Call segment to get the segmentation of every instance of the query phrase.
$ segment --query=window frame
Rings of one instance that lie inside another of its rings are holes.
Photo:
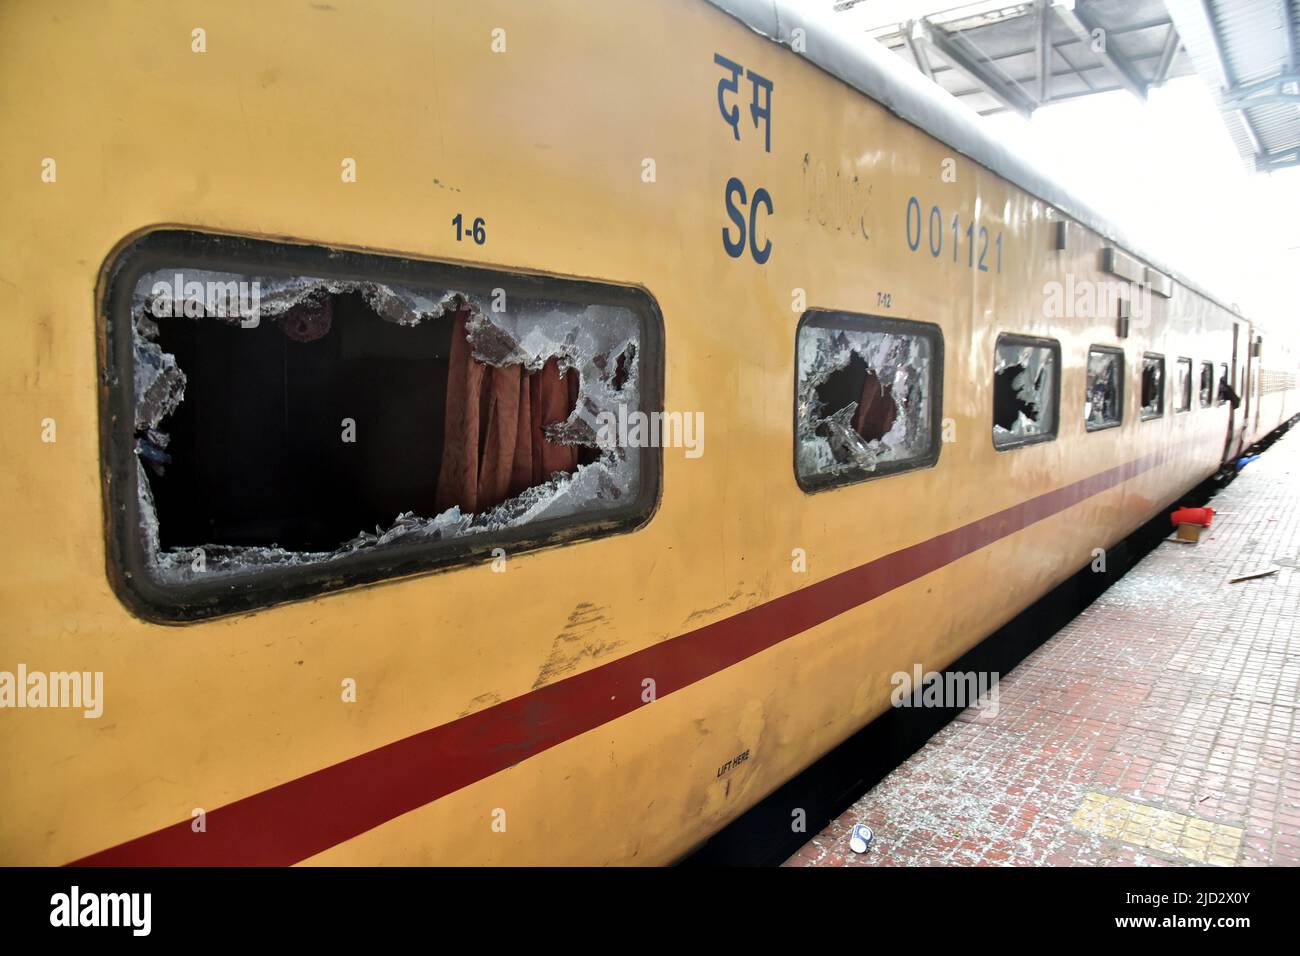
[[[1215,407],[1227,403],[1228,399],[1220,397],[1221,392],[1221,388],[1224,383],[1230,383],[1231,370],[1230,369],[1230,363],[1222,362],[1218,364],[1218,374],[1214,390],[1214,396],[1213,403]]]
[[[97,295],[100,448],[107,572],[113,589],[132,614],[156,623],[178,624],[263,609],[293,601],[322,597],[341,589],[466,567],[488,559],[495,547],[518,553],[633,531],[649,523],[657,509],[662,486],[662,449],[641,447],[638,493],[616,507],[590,515],[546,519],[512,528],[445,540],[404,542],[320,562],[246,569],[181,583],[161,580],[153,574],[142,533],[135,440],[134,351],[130,313],[136,283],[148,272],[179,266],[257,276],[304,275],[389,282],[416,289],[455,290],[491,297],[494,288],[556,301],[621,306],[634,313],[639,329],[641,410],[662,411],[664,370],[663,321],[657,301],[640,287],[479,267],[298,242],[168,228],[150,231],[124,241],[106,258]]]
[[[1215,386],[1214,363],[1208,360],[1200,360],[1200,367],[1202,379],[1207,368],[1210,372],[1209,401],[1203,401],[1199,398],[1200,393],[1199,382],[1198,385],[1198,396],[1197,405],[1200,409],[1214,406],[1215,396]]]
[[[1140,421],[1151,421],[1164,418],[1166,410],[1166,393],[1168,389],[1167,368],[1166,356],[1162,353],[1143,352],[1143,361],[1140,367],[1140,376],[1145,377],[1146,362],[1148,358],[1159,360],[1161,378],[1159,400],[1159,411],[1152,413],[1145,412],[1145,406],[1141,403],[1142,395],[1141,386],[1138,393]]]
[[[937,323],[835,309],[811,308],[804,312],[794,330],[794,368],[792,398],[792,466],[796,483],[802,492],[810,495],[933,467],[938,463],[942,449],[944,350],[943,331]],[[799,469],[799,337],[804,328],[813,321],[825,322],[818,327],[826,327],[928,337],[930,341],[930,447],[924,455],[902,461],[884,462],[871,472],[858,471],[839,475],[802,476]]]
[[[1085,432],[1097,432],[1119,427],[1123,425],[1125,420],[1125,411],[1126,389],[1125,383],[1126,363],[1126,355],[1124,350],[1119,347],[1106,345],[1089,345],[1085,367],[1085,390],[1088,384],[1088,369],[1092,352],[1108,353],[1119,358],[1119,367],[1117,376],[1119,417],[1117,421],[1094,425],[1085,419]]]
[[[1187,405],[1184,409],[1177,406],[1181,396],[1175,395],[1174,415],[1189,413],[1197,406],[1196,396],[1199,390],[1199,385],[1195,391],[1192,384],[1193,380],[1193,372],[1197,364],[1191,357],[1179,356],[1174,360],[1177,367],[1187,362],[1188,375],[1187,380]],[[1171,384],[1171,394],[1174,386]]]
[[[1059,434],[1062,367],[1061,348],[1058,340],[1021,334],[1022,333],[999,333],[995,343],[993,356],[996,369],[997,353],[1004,343],[1029,347],[1046,348],[1052,352],[1056,370],[1052,422],[1049,430],[1033,436],[1014,436],[1000,443],[997,438],[995,425],[992,420],[995,408],[991,407],[990,434],[992,445],[997,452],[1005,452],[1029,445],[1056,440]],[[991,403],[996,402],[996,396],[991,394]],[[992,380],[996,382],[996,371]]]

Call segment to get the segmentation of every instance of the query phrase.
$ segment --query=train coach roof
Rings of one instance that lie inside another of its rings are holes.
[[[1078,199],[1054,179],[1035,168],[1019,154],[1001,144],[983,128],[978,118],[943,90],[903,64],[874,41],[867,42],[846,33],[824,12],[801,9],[787,0],[707,0],[714,5],[772,41],[790,48],[793,29],[804,30],[804,51],[798,54],[884,106],[896,115],[1035,196],[1228,311],[1240,315],[1239,311],[1130,241],[1114,223]]]

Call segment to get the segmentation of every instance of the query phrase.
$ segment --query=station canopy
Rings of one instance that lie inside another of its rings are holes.
[[[856,20],[869,23],[866,32],[975,111],[985,115],[1009,110],[1027,116],[1040,106],[1102,92],[1125,90],[1144,100],[1149,90],[1175,77],[1198,74],[1212,91],[1228,130],[1245,163],[1262,171],[1300,164],[1300,0],[1033,0],[1021,3],[989,0],[958,5],[932,2],[880,4],[880,15],[908,11],[910,19],[871,23],[870,7],[854,10]],[[856,8],[863,0],[841,0],[832,5],[837,12]]]

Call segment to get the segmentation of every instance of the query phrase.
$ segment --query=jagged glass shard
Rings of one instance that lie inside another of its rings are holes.
[[[929,398],[932,346],[927,336],[883,331],[821,326],[808,322],[800,328],[797,347],[798,379],[796,402],[797,428],[797,468],[801,478],[840,477],[875,471],[884,462],[903,462],[928,455],[932,444]],[[855,354],[880,383],[884,391],[898,407],[890,428],[878,438],[867,440],[853,428],[853,421],[859,403],[854,400],[838,408],[827,408],[819,392],[835,373],[848,368]]]
[[[1092,349],[1088,355],[1087,392],[1085,399],[1085,422],[1093,428],[1120,423],[1122,416],[1122,383],[1121,379],[1122,357],[1119,353]]]
[[[1054,430],[1056,417],[1057,373],[1056,352],[1051,347],[1011,342],[997,345],[995,359],[995,402],[1004,401],[1012,404],[994,409],[994,440],[996,444],[1008,444],[1020,439],[1049,434]],[[996,378],[1012,374],[1009,395],[996,389]],[[1010,425],[1002,425],[1009,418],[1013,418]]]
[[[1164,361],[1162,357],[1153,355],[1146,355],[1143,359],[1141,405],[1143,415],[1158,416],[1163,413],[1163,367]]]

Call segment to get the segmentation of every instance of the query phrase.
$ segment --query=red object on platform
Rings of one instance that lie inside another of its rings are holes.
[[[1181,508],[1174,511],[1171,515],[1171,523],[1175,526],[1182,524],[1194,524],[1206,527],[1210,527],[1215,511],[1211,508]]]

